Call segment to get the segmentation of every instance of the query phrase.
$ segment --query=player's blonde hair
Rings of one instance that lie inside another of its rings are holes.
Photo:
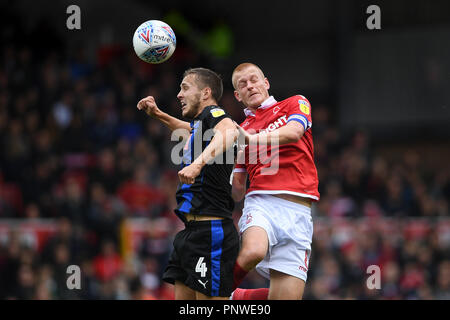
[[[255,67],[260,73],[263,78],[265,78],[265,76],[262,70],[256,65],[252,63],[246,62],[240,64],[233,70],[232,77],[232,84],[235,90],[237,87],[235,81],[235,75],[236,73],[251,67]]]

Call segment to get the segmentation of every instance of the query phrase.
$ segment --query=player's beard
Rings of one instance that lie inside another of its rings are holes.
[[[188,106],[182,113],[183,117],[190,119],[192,119],[196,117],[199,112],[200,108],[200,93],[193,95],[192,99],[187,99],[188,101]]]

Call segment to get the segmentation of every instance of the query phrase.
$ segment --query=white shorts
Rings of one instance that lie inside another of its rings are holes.
[[[239,230],[241,235],[248,227],[257,226],[263,228],[267,233],[269,241],[269,246],[268,251],[264,259],[256,266],[256,270],[265,278],[270,279],[270,269],[276,270],[288,274],[306,281],[310,255],[313,230],[313,224],[311,214],[311,209],[306,206],[302,205],[270,195],[264,194],[254,194],[245,198],[243,213],[239,221]]]

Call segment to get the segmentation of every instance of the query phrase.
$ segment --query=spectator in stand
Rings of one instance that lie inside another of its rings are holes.
[[[160,192],[149,184],[149,173],[147,167],[141,164],[135,167],[133,179],[125,182],[120,186],[117,192],[118,195],[127,206],[132,215],[139,216],[151,216],[159,214],[162,206],[164,198]]]
[[[111,281],[121,272],[123,265],[122,259],[116,250],[116,246],[114,242],[110,240],[105,240],[101,246],[101,252],[93,259],[93,264],[95,275],[102,283],[105,283]]]
[[[56,263],[54,254],[57,246],[63,244],[69,251],[68,253],[71,257],[74,263],[80,263],[84,257],[92,255],[91,251],[87,242],[82,236],[82,234],[67,217],[61,217],[57,220],[56,231],[47,241],[41,253],[42,262],[48,264],[53,265]]]
[[[438,270],[436,287],[435,292],[434,294],[436,299],[446,300],[450,300],[450,260],[446,260],[441,262],[438,266]]]
[[[126,212],[123,202],[119,199],[107,193],[103,185],[95,182],[91,185],[90,194],[90,203],[88,209],[87,218],[88,222],[87,226],[89,226],[95,234],[99,241],[102,242],[107,239],[112,239],[115,243],[119,243],[120,228],[120,224],[124,215]]]
[[[91,182],[96,182],[100,184],[105,190],[109,194],[114,194],[120,182],[116,174],[116,161],[114,151],[110,148],[105,148],[100,150],[97,154],[97,165],[92,168],[90,175]]]

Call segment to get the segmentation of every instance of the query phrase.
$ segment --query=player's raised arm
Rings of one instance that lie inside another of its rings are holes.
[[[312,124],[311,113],[311,107],[308,100],[304,96],[298,95],[290,98],[287,108],[288,113],[285,125],[271,131],[265,131],[253,135],[247,132],[242,128],[238,127],[241,136],[244,136],[246,143],[253,145],[273,145],[273,143],[277,143],[279,145],[294,143],[301,139],[305,132],[310,129]]]
[[[214,128],[215,134],[210,143],[203,152],[193,163],[204,164],[209,162],[227,150],[232,147],[237,138],[239,134],[233,122],[230,118],[223,118]]]
[[[196,177],[199,175],[202,168],[231,147],[232,147],[238,136],[238,131],[230,118],[223,118],[214,128],[215,134],[208,146],[204,150],[193,162],[192,164],[182,169],[179,173],[180,181],[183,183],[190,184],[194,183]]]
[[[246,142],[250,145],[269,145],[276,141],[280,145],[296,142],[301,139],[305,131],[303,126],[297,122],[293,121],[286,124],[286,125],[275,130],[270,132],[264,132],[257,134],[252,135],[247,133],[245,137],[246,137]]]
[[[172,131],[178,129],[182,129],[186,131],[185,137],[189,136],[191,129],[189,123],[176,118],[160,110],[157,105],[153,96],[149,96],[142,99],[138,102],[137,107],[139,110],[143,110],[150,116],[160,121]]]

